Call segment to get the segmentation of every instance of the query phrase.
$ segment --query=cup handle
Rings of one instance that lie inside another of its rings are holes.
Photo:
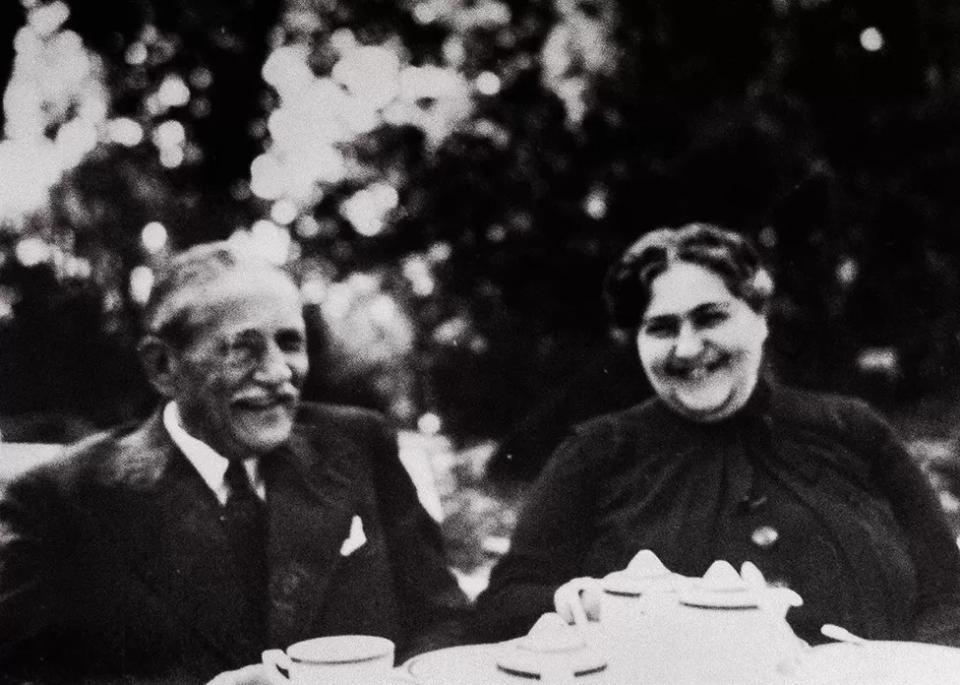
[[[289,674],[292,667],[292,662],[285,652],[280,649],[270,649],[262,652],[261,661],[267,668],[271,676],[276,676],[280,678],[282,682],[289,682]]]

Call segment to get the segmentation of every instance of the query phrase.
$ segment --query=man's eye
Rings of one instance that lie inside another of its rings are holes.
[[[306,350],[306,339],[298,333],[292,333],[288,334],[282,334],[277,337],[277,345],[283,352],[292,353],[298,353]]]
[[[227,350],[229,358],[233,362],[240,362],[245,363],[258,359],[262,354],[266,347],[265,343],[259,335],[253,334],[242,334],[229,343]]]
[[[258,346],[249,342],[235,343],[232,350],[235,354],[254,357],[258,354]]]

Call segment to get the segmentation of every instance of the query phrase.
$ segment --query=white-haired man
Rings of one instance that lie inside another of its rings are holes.
[[[165,401],[145,423],[96,436],[69,449],[60,461],[35,469],[11,484],[0,501],[0,670],[17,682],[176,682],[259,683],[267,677],[256,665],[263,649],[327,634],[377,634],[395,640],[399,657],[457,642],[467,604],[445,564],[438,529],[419,504],[412,483],[398,460],[395,437],[379,416],[365,410],[300,402],[300,390],[309,366],[299,290],[284,272],[223,242],[196,246],[174,258],[158,278],[145,312],[146,331],[139,349],[148,378]]]

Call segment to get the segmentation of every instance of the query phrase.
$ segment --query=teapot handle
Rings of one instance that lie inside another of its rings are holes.
[[[285,652],[280,649],[269,649],[262,652],[262,662],[267,670],[269,681],[279,683],[288,683],[290,671],[292,667],[292,662]]]

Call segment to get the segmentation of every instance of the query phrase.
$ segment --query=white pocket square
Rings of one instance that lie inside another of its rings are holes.
[[[339,551],[341,556],[348,556],[352,554],[366,543],[367,539],[364,532],[362,520],[358,515],[354,515],[352,519],[348,537],[344,540]]]

